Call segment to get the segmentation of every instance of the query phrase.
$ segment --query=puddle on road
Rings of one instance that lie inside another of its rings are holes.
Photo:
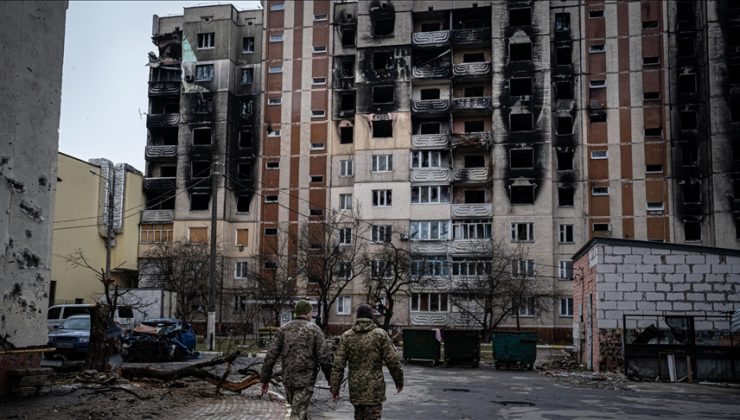
[[[524,401],[512,401],[505,400],[501,401],[491,401],[494,403],[509,407],[530,407],[535,406],[535,404],[530,402]]]
[[[469,389],[461,388],[445,388],[447,389],[443,389],[443,391],[448,392],[470,392],[470,390]]]

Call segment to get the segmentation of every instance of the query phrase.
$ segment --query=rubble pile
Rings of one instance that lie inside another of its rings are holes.
[[[562,382],[578,386],[600,389],[613,390],[630,390],[629,381],[623,374],[619,373],[602,372],[598,373],[588,372],[549,371],[548,371],[542,371],[542,375],[551,376]]]

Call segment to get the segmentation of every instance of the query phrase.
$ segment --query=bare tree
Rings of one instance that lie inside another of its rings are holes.
[[[105,310],[103,314],[108,320],[112,321],[119,298],[127,292],[118,290],[118,285],[112,282],[106,281],[105,272],[105,267],[96,268],[91,262],[90,263],[81,248],[74,252],[65,256],[60,256],[73,268],[83,268],[94,272],[97,279],[101,282],[104,291],[103,295],[105,302]],[[118,268],[126,262],[124,262],[115,268]]]
[[[281,321],[281,314],[286,307],[294,304],[296,293],[295,281],[290,272],[286,250],[288,241],[282,241],[281,245],[263,244],[268,248],[263,248],[263,254],[254,258],[247,273],[247,283],[243,289],[251,301],[255,302],[263,310],[267,310],[274,326],[279,326]]]
[[[465,257],[452,261],[452,273],[451,302],[462,316],[459,322],[463,320],[472,325],[477,325],[487,335],[505,320],[514,317],[516,326],[520,330],[520,316],[524,313],[532,315],[550,311],[552,295],[549,288],[536,280],[534,262],[527,258],[528,250],[522,247],[512,249],[508,244],[497,242],[481,248]]]
[[[359,220],[359,212],[356,207],[353,212],[332,212],[326,221],[308,222],[298,231],[296,263],[297,272],[308,280],[308,294],[316,294],[319,306],[317,324],[323,329],[327,328],[329,311],[338,298],[354,280],[363,276],[368,267],[363,259],[367,249],[367,225]]]

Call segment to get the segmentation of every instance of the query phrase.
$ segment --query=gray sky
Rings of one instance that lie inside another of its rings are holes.
[[[152,14],[162,16],[183,14],[183,7],[208,4],[229,4],[223,1],[70,1],[67,14],[63,74],[59,150],[83,160],[100,157],[119,163],[126,162],[144,172],[144,147],[146,143],[146,119],[144,115],[148,108],[147,85],[148,76],[147,53],[156,49],[151,40]],[[259,1],[231,1],[238,10],[259,8]]]

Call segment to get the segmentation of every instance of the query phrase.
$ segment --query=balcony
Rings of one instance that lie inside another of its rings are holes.
[[[452,31],[452,42],[456,44],[477,44],[490,43],[492,38],[490,28],[476,28],[474,29],[460,29]]]
[[[147,115],[147,122],[146,124],[148,129],[157,128],[165,128],[178,127],[180,120],[180,113],[168,113],[166,114],[151,114]]]
[[[461,112],[488,112],[492,111],[492,97],[463,97],[461,98],[453,98],[453,103],[452,107],[454,111]]]
[[[150,82],[148,92],[149,96],[158,96],[179,95],[181,83],[178,81],[174,82]]]
[[[428,114],[448,112],[450,105],[450,101],[447,99],[435,99],[431,100],[414,100],[411,102],[412,108],[412,112],[419,113],[430,113]]]
[[[444,30],[442,31],[420,32],[413,33],[412,42],[414,46],[442,46],[448,44],[450,40],[450,30]]]
[[[412,149],[445,149],[449,147],[450,136],[446,134],[422,134],[418,135],[412,135]]]
[[[478,132],[476,133],[457,133],[452,135],[451,148],[469,147],[490,147],[492,143],[492,132]]]
[[[473,203],[469,204],[465,203],[460,204],[452,204],[452,216],[455,218],[467,218],[488,217],[492,217],[492,204],[488,203]]]
[[[170,192],[174,192],[176,188],[176,177],[146,177],[144,181],[143,187],[145,192],[152,192],[159,193]]]
[[[454,182],[462,182],[475,183],[486,182],[490,181],[490,174],[487,168],[461,168],[457,169],[454,169],[452,178]]]
[[[449,321],[450,314],[446,312],[411,312],[411,325],[420,326],[443,326],[448,325]]]
[[[145,149],[145,159],[150,162],[161,161],[177,161],[177,145],[148,145]]]
[[[452,69],[453,73],[453,76],[460,78],[475,78],[489,75],[491,72],[492,66],[490,62],[478,62],[474,63],[468,63],[454,64]]]
[[[439,169],[430,169],[425,168],[421,169],[411,169],[411,174],[410,178],[411,182],[440,182],[445,183],[449,182],[450,178],[450,173],[449,169],[437,168]]]
[[[452,254],[467,254],[480,253],[481,251],[490,250],[492,243],[492,239],[459,239],[457,240],[453,240],[449,245],[449,252]]]
[[[426,254],[435,255],[446,254],[448,246],[446,240],[440,240],[438,241],[411,241],[410,252],[414,254]]]
[[[445,66],[414,66],[412,69],[412,74],[413,78],[418,80],[423,79],[448,79],[450,76],[451,70],[449,65]]]
[[[142,213],[141,223],[163,223],[172,222],[174,219],[174,210],[144,210]]]

